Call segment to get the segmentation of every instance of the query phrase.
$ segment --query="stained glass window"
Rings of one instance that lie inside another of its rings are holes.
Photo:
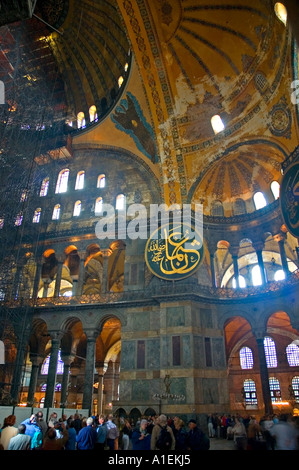
[[[61,358],[61,352],[59,349],[58,356],[56,373],[59,374],[63,374],[64,368],[64,364]],[[42,367],[41,372],[42,375],[46,375],[48,374],[50,358],[50,355],[48,355],[44,362]]]
[[[288,345],[286,349],[287,358],[289,365],[289,366],[293,367],[295,366],[299,366],[299,349],[298,345],[292,343]]]
[[[251,379],[246,379],[243,384],[244,390],[245,404],[248,405],[255,405],[257,404],[257,400],[256,387],[255,382]]]
[[[77,173],[75,188],[77,190],[83,189],[84,185],[85,172],[83,171],[81,171]]]
[[[274,403],[280,401],[281,401],[281,393],[279,380],[273,377],[271,377],[269,378],[269,382],[271,398],[272,403]]]
[[[56,193],[63,193],[67,191],[68,181],[69,175],[69,171],[68,169],[64,169],[59,173],[56,186]]]
[[[49,186],[49,179],[47,176],[42,182],[40,192],[40,197],[43,197],[47,195]]]

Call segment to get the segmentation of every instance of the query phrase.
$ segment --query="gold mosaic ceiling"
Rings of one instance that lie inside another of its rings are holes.
[[[160,162],[166,200],[170,202],[202,201],[208,214],[211,201],[217,197],[223,202],[232,203],[237,196],[248,200],[257,189],[268,192],[271,181],[281,178],[280,164],[298,143],[295,110],[290,101],[290,84],[292,80],[291,59],[291,31],[275,15],[273,2],[269,0],[238,1],[206,0],[141,0],[137,3],[132,1],[117,2],[124,18],[142,78],[146,88],[159,147]],[[216,134],[211,125],[211,117],[219,114],[225,127],[223,131]]]

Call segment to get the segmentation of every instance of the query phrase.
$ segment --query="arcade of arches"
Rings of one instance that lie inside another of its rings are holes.
[[[283,5],[271,0],[237,1],[169,0],[98,0],[94,2],[41,2],[34,17],[21,17],[13,11],[5,14],[0,26],[2,69],[0,78],[5,86],[6,102],[0,110],[1,162],[0,195],[0,405],[88,410],[92,414],[109,412],[134,417],[153,413],[180,414],[185,420],[195,416],[205,424],[206,413],[253,413],[257,415],[285,411],[299,414],[299,287],[298,208],[299,114],[294,83],[298,81],[298,40],[291,0]],[[202,207],[202,244],[188,249],[176,239],[160,245],[153,237],[151,210],[164,204],[190,207],[194,225],[197,207]]]

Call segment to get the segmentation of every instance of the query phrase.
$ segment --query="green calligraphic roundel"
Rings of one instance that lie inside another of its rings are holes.
[[[290,233],[294,236],[298,238],[299,236],[299,161],[293,164],[288,168],[286,170],[281,183],[280,192],[280,201],[281,209],[285,224]]]
[[[193,274],[199,267],[203,260],[203,241],[200,233],[189,224],[165,224],[153,232],[147,242],[145,250],[145,257],[146,263],[150,271],[157,277],[167,280],[178,280],[183,279]]]

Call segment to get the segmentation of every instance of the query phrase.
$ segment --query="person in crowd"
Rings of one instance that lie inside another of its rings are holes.
[[[188,423],[189,429],[186,442],[187,448],[187,450],[195,451],[202,450],[209,450],[210,444],[209,438],[208,437],[197,425],[196,420],[192,419],[190,419]]]
[[[130,443],[130,439],[132,436],[132,428],[128,419],[125,419],[124,421],[124,425],[122,429],[123,437],[123,450],[128,450],[129,448]]]
[[[25,434],[26,427],[23,423],[18,426],[18,434],[10,439],[8,447],[8,450],[30,450],[31,446],[31,438],[30,436]]]
[[[151,450],[166,450],[166,446],[168,450],[175,450],[175,440],[174,435],[172,429],[168,426],[167,421],[167,417],[162,413],[157,419],[151,435]],[[167,441],[167,442],[159,444],[160,440]],[[166,437],[162,439],[161,433]]]
[[[176,419],[174,419],[175,433],[174,431],[175,441],[175,450],[180,451],[186,451],[187,449],[186,440],[187,442],[187,434],[184,423],[181,419],[176,417]]]
[[[77,445],[77,449],[80,450],[93,450],[97,439],[97,435],[96,430],[93,425],[94,425],[94,421],[92,417],[88,417],[86,421],[86,426],[83,427],[79,432],[76,438]]]
[[[43,450],[64,450],[67,442],[68,440],[68,431],[65,427],[64,423],[62,421],[61,425],[62,429],[62,437],[58,438],[56,432],[55,428],[51,427],[48,431],[46,436],[44,440],[43,441],[41,448]]]
[[[275,441],[275,450],[298,450],[298,429],[291,420],[291,417],[283,413],[279,418],[279,422],[274,424],[270,429],[270,434],[274,437]]]
[[[42,433],[42,435],[44,438],[48,429],[48,425],[47,425],[46,421],[44,421],[43,417],[43,413],[40,409],[36,414],[36,423],[38,427],[39,427]]]
[[[31,417],[21,422],[23,423],[20,424],[24,424],[26,427],[26,429],[25,434],[30,436],[32,440],[31,439],[31,444],[35,434],[40,433],[41,433],[41,430],[39,426],[38,425],[37,419],[35,414],[32,414]]]
[[[116,425],[113,421],[113,415],[109,413],[108,419],[106,424],[107,428],[107,444],[110,450],[118,450],[118,445],[119,431]]]
[[[139,426],[138,426],[133,430],[132,437],[132,449],[135,450],[150,450],[151,446],[151,434],[148,433],[147,429],[147,425],[148,423],[146,419],[142,419]]]
[[[8,450],[9,443],[11,438],[17,435],[18,431],[17,427],[15,427],[16,417],[15,415],[10,415],[5,418],[3,426],[1,430],[0,438],[0,442],[3,447],[4,450]]]
[[[66,428],[68,432],[68,439],[65,446],[65,450],[76,450],[76,440],[77,434],[74,425],[74,420],[70,418],[70,419],[67,420]]]
[[[98,419],[98,425],[96,429],[97,434],[97,438],[95,446],[95,449],[100,450],[104,450],[107,437],[108,430],[105,421],[105,417],[104,415],[100,415]]]
[[[235,424],[233,428],[232,429],[233,437],[234,435],[234,440],[236,447],[237,450],[245,450],[247,445],[247,434],[246,429],[244,423],[238,418],[240,417],[235,417]]]

